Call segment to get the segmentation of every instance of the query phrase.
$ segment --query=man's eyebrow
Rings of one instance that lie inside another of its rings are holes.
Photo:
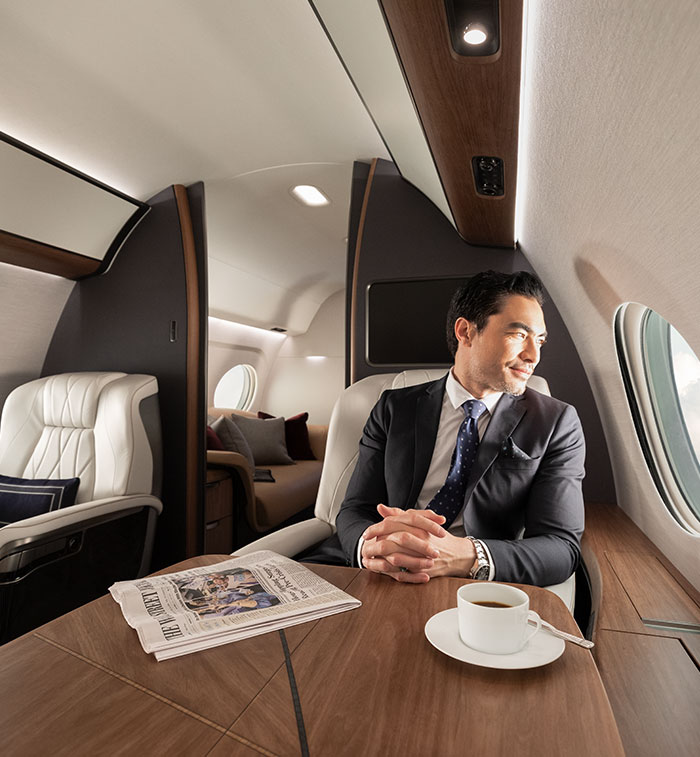
[[[529,334],[534,334],[536,333],[534,329],[528,325],[522,322],[513,322],[507,325],[507,330],[514,329],[519,329],[523,330]],[[547,336],[547,332],[546,330],[536,335],[546,338]]]

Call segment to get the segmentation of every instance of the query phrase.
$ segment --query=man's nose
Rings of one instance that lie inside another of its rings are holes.
[[[536,365],[539,361],[540,357],[540,346],[534,337],[530,336],[524,343],[520,356],[525,361]]]

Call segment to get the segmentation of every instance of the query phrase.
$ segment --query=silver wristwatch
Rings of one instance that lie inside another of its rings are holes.
[[[488,580],[490,573],[490,563],[483,545],[479,540],[470,536],[465,537],[470,539],[474,545],[476,553],[476,561],[469,574],[469,578],[477,580]]]

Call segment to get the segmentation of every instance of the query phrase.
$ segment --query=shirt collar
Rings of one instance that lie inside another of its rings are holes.
[[[466,400],[477,399],[461,385],[454,376],[452,368],[447,375],[446,389],[446,393],[454,409],[458,409]],[[494,408],[504,393],[500,392],[490,394],[480,400],[486,407],[489,413],[493,413]]]

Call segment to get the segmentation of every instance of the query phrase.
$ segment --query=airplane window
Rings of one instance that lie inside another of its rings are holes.
[[[257,374],[253,366],[246,364],[239,364],[227,371],[217,384],[214,394],[214,406],[219,407],[225,407],[243,410],[248,410],[253,402],[257,387]]]
[[[666,320],[653,310],[637,303],[627,303],[618,310],[616,317],[616,338],[623,375],[641,445],[659,492],[668,509],[681,526],[692,533],[700,533],[700,360],[679,332]]]

